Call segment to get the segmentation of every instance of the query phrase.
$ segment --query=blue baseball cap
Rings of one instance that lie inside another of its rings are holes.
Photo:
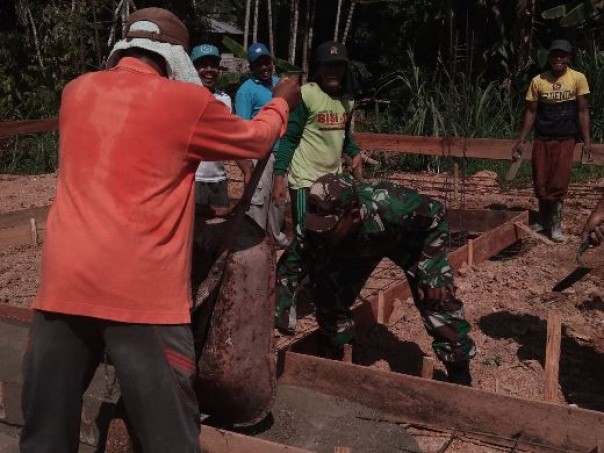
[[[249,63],[253,63],[259,59],[259,58],[264,56],[268,56],[272,58],[272,56],[268,49],[264,44],[260,43],[253,43],[248,47],[247,54],[247,58]]]
[[[199,59],[205,57],[212,57],[220,59],[221,55],[219,49],[215,46],[208,44],[203,44],[193,48],[190,57],[193,63],[194,62]]]

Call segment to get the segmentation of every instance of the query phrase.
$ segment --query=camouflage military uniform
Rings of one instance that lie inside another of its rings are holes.
[[[354,183],[348,175],[330,175],[339,180],[340,190],[331,201],[345,205],[350,202],[360,205],[361,226],[355,236],[333,247],[322,242],[313,231],[298,229],[296,236],[277,264],[277,301],[276,322],[278,327],[291,329],[295,327],[295,311],[294,296],[301,280],[307,275],[312,283],[312,296],[321,335],[336,350],[354,338],[354,326],[351,307],[369,276],[381,260],[386,257],[402,268],[410,284],[415,304],[420,312],[428,333],[434,338],[433,349],[440,360],[451,363],[466,361],[475,355],[474,343],[468,335],[470,325],[464,316],[462,302],[453,295],[453,277],[446,255],[446,241],[448,234],[448,225],[444,218],[444,210],[439,202],[387,181],[379,181],[366,184]],[[447,287],[447,298],[443,304],[430,304],[421,299],[418,289]],[[310,205],[313,196],[311,186]],[[330,187],[322,187],[329,192]]]

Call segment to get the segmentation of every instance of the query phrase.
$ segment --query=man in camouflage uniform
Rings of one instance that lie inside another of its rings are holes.
[[[308,200],[309,210],[305,217],[304,229],[298,228],[294,239],[278,262],[276,325],[280,330],[293,333],[296,321],[294,297],[300,282],[307,274],[312,284],[312,299],[316,309],[323,354],[332,358],[342,358],[344,345],[354,339],[354,325],[351,307],[369,276],[381,260],[386,257],[402,268],[409,282],[415,303],[420,312],[428,333],[434,338],[433,350],[446,367],[451,382],[470,386],[469,359],[475,355],[474,343],[468,335],[470,325],[464,316],[462,302],[454,296],[452,271],[446,256],[446,241],[449,229],[442,206],[439,202],[387,181],[356,183],[349,174],[329,174],[320,178],[311,186]]]

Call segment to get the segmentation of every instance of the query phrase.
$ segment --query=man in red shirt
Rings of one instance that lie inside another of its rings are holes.
[[[193,342],[190,326],[190,271],[194,201],[192,187],[195,170],[201,160],[261,159],[287,126],[289,110],[298,104],[301,95],[296,80],[285,80],[275,88],[274,99],[250,122],[233,115],[201,85],[187,54],[189,44],[188,31],[182,22],[168,10],[147,7],[130,15],[125,40],[118,42],[108,61],[108,70],[84,75],[65,86],[60,111],[60,168],[56,197],[48,218],[42,265],[42,279],[35,302],[29,344],[24,360],[24,390],[22,395],[25,424],[21,439],[21,452],[58,452],[77,451],[82,397],[105,351],[115,367],[127,415],[143,452],[199,452],[199,412],[192,386],[195,370]]]

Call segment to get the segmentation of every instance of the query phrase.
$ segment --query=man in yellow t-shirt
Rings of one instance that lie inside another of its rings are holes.
[[[554,40],[549,49],[548,61],[550,69],[533,78],[526,96],[527,105],[518,141],[514,147],[512,156],[515,161],[522,153],[527,135],[534,128],[534,142],[532,150],[532,168],[535,193],[539,203],[539,219],[533,227],[536,231],[546,231],[555,242],[566,241],[561,229],[563,199],[567,192],[570,180],[574,148],[578,137],[582,137],[585,152],[591,149],[589,113],[585,96],[589,93],[589,88],[585,75],[568,67],[574,50],[567,40]]]

